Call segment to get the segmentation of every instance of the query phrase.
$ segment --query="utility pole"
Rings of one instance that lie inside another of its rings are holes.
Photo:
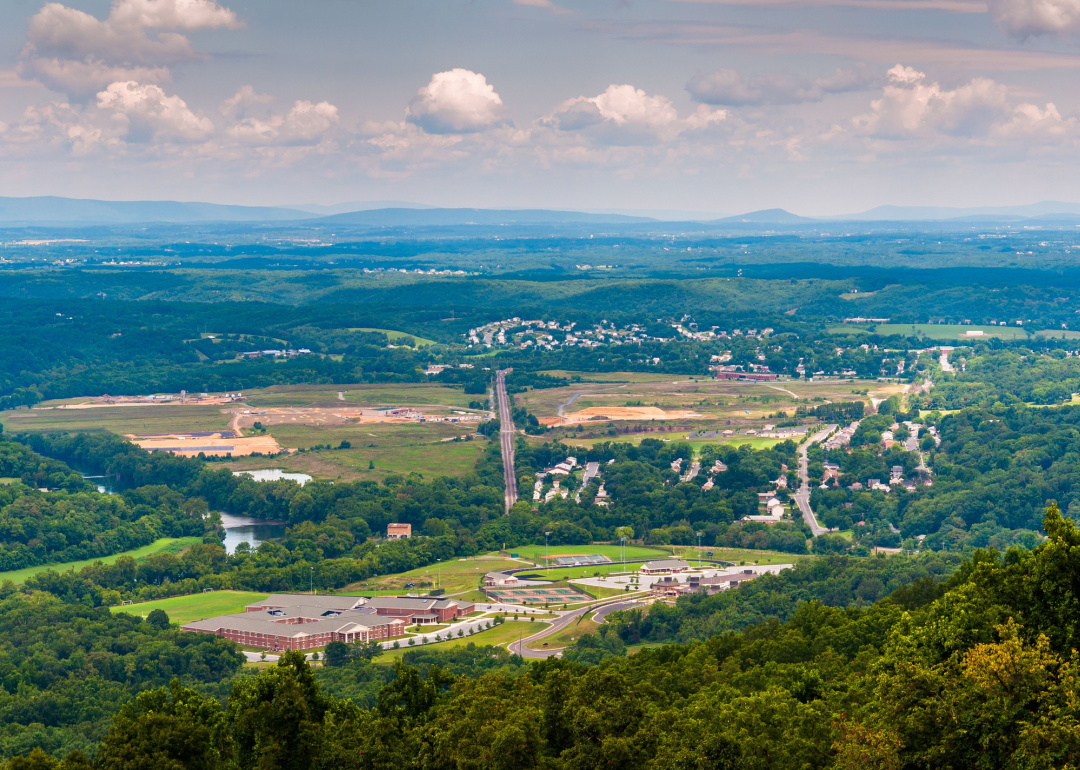
[[[438,588],[442,589],[441,588],[441,559],[437,559],[438,571]]]
[[[310,569],[310,585],[309,587],[312,595],[314,595],[313,586],[313,573],[314,569],[312,566]]]

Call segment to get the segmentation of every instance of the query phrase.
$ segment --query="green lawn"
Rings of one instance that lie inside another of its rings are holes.
[[[969,341],[989,337],[995,337],[1005,339],[1023,339],[1029,336],[1029,332],[1022,327],[1012,326],[969,325],[953,324],[914,324],[883,323],[874,325],[872,329],[865,325],[843,324],[830,326],[828,330],[834,333],[855,333],[859,331],[872,331],[881,335],[919,336],[932,340],[941,341]],[[967,331],[981,331],[985,334],[971,337],[964,336]]]
[[[152,555],[167,552],[176,553],[190,546],[201,542],[201,538],[194,537],[184,538],[162,538],[146,546],[109,556],[70,562],[35,566],[13,571],[0,573],[0,583],[6,580],[11,580],[17,584],[22,584],[31,576],[47,570],[54,570],[58,572],[64,572],[73,569],[77,571],[83,567],[99,562],[110,565],[123,556],[129,556],[139,560]]]
[[[224,430],[228,428],[231,415],[223,414],[221,406],[183,405],[152,405],[147,406],[107,407],[80,409],[41,409],[17,410],[0,413],[0,422],[10,431],[68,431],[72,432],[107,431],[122,435],[134,434]]]
[[[549,579],[554,581],[594,577],[598,573],[602,575],[624,572],[637,572],[644,562],[635,562],[627,564],[595,565],[597,566],[563,568],[537,569],[534,573],[545,579]],[[671,554],[665,554],[669,559]],[[578,590],[583,589],[579,585]]]
[[[813,558],[813,555],[803,555],[764,550],[715,547],[703,546],[701,550],[702,558],[732,562],[737,565],[744,562],[749,565],[792,564],[804,559]],[[692,566],[696,566],[695,561],[698,557],[696,546],[675,546],[675,551],[679,557],[688,561]],[[704,556],[708,552],[712,552],[712,557]]]
[[[424,338],[414,334],[393,330],[377,328],[363,327],[348,328],[348,331],[359,332],[380,332],[386,334],[391,344],[403,344],[412,346],[409,342],[410,339],[415,341],[415,346],[437,345],[436,341]]]
[[[494,626],[490,629],[460,638],[456,637],[448,642],[431,643],[423,646],[443,650],[466,646],[469,642],[478,645],[500,645],[526,638],[539,632],[551,624],[540,621],[518,621],[508,620],[502,624]],[[392,664],[403,656],[406,651],[420,647],[419,643],[410,648],[404,641],[399,650],[387,650],[380,656],[375,659],[375,663]]]
[[[449,560],[408,571],[380,577],[373,581],[380,592],[385,591],[400,593],[406,590],[426,590],[439,587],[441,574],[441,586],[447,594],[475,590],[485,573],[528,566],[517,561],[495,558],[469,558]],[[370,594],[370,590],[355,584],[349,587],[348,593],[359,595]],[[416,583],[415,589],[405,587],[407,583]]]
[[[115,606],[110,608],[112,612],[122,612],[144,617],[155,609],[162,609],[167,613],[171,621],[181,625],[191,622],[221,615],[243,612],[246,605],[268,598],[268,594],[262,593],[225,590],[184,596],[180,596],[123,606]]]
[[[553,558],[557,556],[574,555],[587,555],[598,554],[606,556],[613,560],[618,560],[622,552],[619,545],[611,545],[592,544],[588,545],[562,546],[550,546],[547,550],[548,555]],[[671,549],[665,549],[627,544],[624,552],[627,559],[649,559],[671,557]],[[538,545],[527,545],[509,549],[513,553],[518,554],[521,558],[540,564],[544,564],[545,547],[542,543]]]

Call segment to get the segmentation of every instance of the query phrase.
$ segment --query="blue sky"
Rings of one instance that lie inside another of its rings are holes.
[[[880,205],[1008,205],[1047,199],[1075,200],[1080,128],[1080,0],[696,0],[377,0],[67,0],[10,0],[0,6],[0,179],[3,194],[139,199],[184,199],[261,205],[398,199],[440,205],[737,212],[780,206],[803,214],[836,214]]]

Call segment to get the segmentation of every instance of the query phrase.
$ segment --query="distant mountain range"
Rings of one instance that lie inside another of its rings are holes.
[[[697,226],[728,228],[770,226],[796,227],[841,222],[908,222],[947,221],[1002,222],[1028,220],[1050,221],[1059,220],[1070,221],[1080,218],[1080,203],[1046,201],[1029,205],[973,208],[882,206],[854,214],[813,218],[800,216],[779,208],[754,211],[734,216],[717,218],[704,213],[670,210],[647,211],[655,217],[605,210],[591,212],[530,209],[442,208],[400,201],[367,201],[331,205],[309,204],[275,207],[227,205],[199,202],[155,201],[109,201],[46,196],[22,198],[0,197],[0,225],[73,226],[166,223],[186,224],[223,222],[264,223],[298,222],[376,228],[489,226],[592,225],[672,225],[680,221]]]

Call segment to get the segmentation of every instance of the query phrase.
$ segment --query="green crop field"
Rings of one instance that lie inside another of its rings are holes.
[[[63,572],[73,569],[77,571],[82,568],[98,562],[106,564],[113,564],[118,559],[124,556],[129,556],[138,560],[157,554],[168,552],[176,553],[190,546],[201,542],[201,538],[195,537],[183,538],[161,538],[150,544],[139,548],[108,556],[70,562],[35,566],[7,572],[0,572],[0,583],[7,580],[11,580],[16,584],[22,584],[31,576],[47,570]]]
[[[263,593],[224,590],[184,596],[173,597],[129,605],[110,607],[112,612],[122,612],[144,617],[157,608],[164,610],[172,622],[180,625],[221,615],[244,612],[246,605],[268,598],[268,594]]]

